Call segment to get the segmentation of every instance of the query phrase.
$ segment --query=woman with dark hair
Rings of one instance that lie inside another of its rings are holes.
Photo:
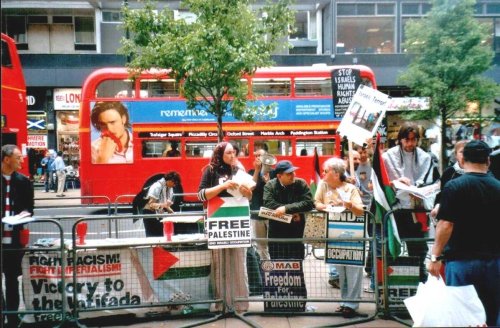
[[[155,214],[172,213],[175,211],[171,208],[174,204],[174,187],[181,185],[180,175],[176,172],[171,171],[165,174],[162,178],[151,185],[145,198],[147,201],[142,211],[143,214]],[[158,218],[145,218],[143,221],[146,233],[146,237],[159,236],[163,236],[163,226],[161,222]]]
[[[228,249],[217,249],[212,251],[212,258],[213,274],[215,285],[215,298],[223,298],[227,307],[223,309],[220,303],[216,305],[216,310],[230,311],[235,310],[239,312],[248,310],[248,302],[238,302],[233,304],[231,296],[247,298],[249,295],[248,280],[246,266],[246,248],[230,248]],[[233,146],[227,142],[221,142],[214,149],[210,163],[204,169],[199,187],[198,198],[202,201],[207,201],[217,196],[226,197],[232,197],[228,190],[233,189],[238,189],[243,196],[249,199],[252,197],[252,190],[243,185],[240,185],[231,179],[235,175],[239,169],[236,164],[236,155]],[[225,295],[222,295],[222,291],[225,291]],[[234,289],[234,293],[230,292]],[[222,266],[224,262],[224,269]]]

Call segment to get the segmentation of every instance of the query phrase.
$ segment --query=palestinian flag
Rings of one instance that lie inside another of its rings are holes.
[[[380,135],[377,135],[377,141],[373,158],[373,173],[371,176],[373,188],[374,200],[372,207],[372,212],[375,216],[376,222],[381,223],[383,218],[388,211],[391,210],[392,206],[396,201],[396,197],[394,191],[390,185],[390,183],[380,150]],[[400,240],[394,216],[391,214],[387,222],[387,234],[389,251],[393,258],[398,257],[401,253],[401,240]]]
[[[183,295],[188,299],[192,301],[210,299],[212,296],[210,291],[211,251],[206,249],[206,245],[198,245],[187,243],[182,245],[170,246],[167,248],[161,246],[149,248],[137,248],[136,250],[138,259],[141,265],[137,267],[142,269],[150,284],[157,302],[163,302],[176,301],[179,295]],[[211,304],[196,304],[192,306],[197,309],[208,309]]]
[[[318,153],[317,154],[317,149],[315,146],[314,150],[313,169],[313,171],[310,183],[310,188],[312,195],[313,199],[314,199],[317,188],[321,179],[320,169]]]

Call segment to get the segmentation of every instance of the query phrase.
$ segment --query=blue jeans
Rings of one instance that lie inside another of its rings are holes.
[[[478,293],[478,296],[485,308],[487,321],[487,326],[500,326],[500,315],[499,311],[500,307],[500,258],[487,260],[453,260],[446,262],[445,271],[447,286],[458,286],[473,285]]]

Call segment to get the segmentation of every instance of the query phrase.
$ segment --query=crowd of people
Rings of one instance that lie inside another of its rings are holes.
[[[473,284],[486,310],[488,325],[500,325],[500,243],[496,237],[498,222],[497,206],[500,202],[500,181],[489,170],[491,149],[485,142],[474,140],[458,142],[455,147],[456,163],[444,171],[440,179],[441,190],[435,201],[429,202],[397,190],[394,209],[427,209],[430,214],[407,211],[395,211],[395,220],[400,237],[420,239],[406,242],[407,254],[419,258],[420,280],[424,282],[428,274],[438,276],[443,274],[443,264],[447,284],[453,286]],[[303,242],[268,242],[262,239],[271,238],[276,239],[303,238],[306,214],[312,210],[326,211],[328,206],[342,206],[354,216],[361,216],[373,206],[373,193],[371,159],[373,152],[370,141],[364,147],[356,146],[343,158],[329,158],[322,165],[322,178],[314,195],[305,180],[296,176],[297,167],[289,160],[274,161],[271,166],[263,160],[268,156],[266,146],[255,149],[253,166],[248,172],[255,182],[255,187],[250,188],[233,180],[238,170],[245,170],[237,158],[238,152],[232,143],[225,141],[216,145],[209,164],[203,168],[198,189],[198,200],[205,202],[217,196],[232,197],[231,190],[237,190],[250,201],[250,208],[254,211],[264,207],[274,210],[277,216],[292,215],[291,223],[268,220],[256,214],[251,215],[252,238],[259,238],[251,248],[259,260],[284,259],[302,261],[306,256]],[[435,164],[428,153],[419,148],[420,132],[414,123],[404,123],[399,130],[397,144],[383,153],[382,157],[390,181],[418,187],[435,183]],[[250,293],[247,248],[212,249],[212,273],[214,284],[214,296],[225,300],[224,304],[218,304],[216,310],[242,312],[248,310],[249,302],[233,302],[233,297],[249,297]],[[33,213],[33,186],[27,178],[17,172],[22,162],[21,153],[15,145],[2,146],[2,216],[6,217],[25,211]],[[137,204],[138,213],[145,214],[173,213],[179,210],[182,199],[181,177],[177,172],[169,171],[145,182]],[[350,300],[340,304],[336,311],[346,318],[358,317],[359,302],[352,302],[362,296],[363,266],[334,265],[330,267],[330,284],[340,289],[341,299]],[[15,311],[19,305],[17,278],[21,273],[22,246],[19,242],[19,231],[24,227],[2,224],[2,242],[4,249],[17,250],[2,254],[12,265],[2,266],[6,281],[6,296],[5,309]],[[59,153],[55,159],[49,154],[41,161],[47,172],[45,191],[50,189],[53,170],[58,175],[58,196],[62,196],[64,188],[64,163]],[[145,236],[159,236],[163,234],[162,225],[157,218],[144,218]],[[429,230],[429,217],[436,220],[436,239],[431,251],[431,260],[427,261],[428,247],[424,240]],[[104,144],[109,137],[101,136],[100,144],[93,148],[99,156],[115,157],[116,145],[108,147]],[[16,315],[6,315],[9,326],[19,323]],[[364,271],[373,277],[374,264],[368,261]],[[381,228],[374,231],[369,229],[368,234],[380,238]],[[365,288],[364,292],[373,292],[376,287],[372,278],[369,288]],[[127,119],[118,115],[117,119],[126,127]],[[302,296],[307,297],[307,289],[304,283]],[[120,149],[119,153],[126,157],[127,149]],[[104,123],[94,125],[104,130]],[[111,118],[106,129],[112,129]],[[126,132],[123,140],[130,142]]]

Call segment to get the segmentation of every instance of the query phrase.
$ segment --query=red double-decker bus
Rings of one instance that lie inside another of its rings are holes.
[[[113,201],[120,195],[137,193],[148,178],[156,174],[175,170],[181,175],[183,188],[186,193],[193,193],[197,191],[203,167],[209,162],[212,151],[217,143],[217,133],[216,118],[202,109],[188,109],[179,84],[168,75],[168,71],[147,71],[132,79],[125,68],[107,68],[97,70],[86,79],[82,89],[82,103],[80,113],[80,176],[82,196],[108,196]],[[365,66],[314,66],[305,67],[276,67],[259,69],[251,76],[242,77],[241,82],[247,85],[249,96],[258,95],[257,102],[266,105],[273,104],[270,114],[251,123],[239,121],[230,116],[224,117],[223,127],[225,138],[239,148],[239,159],[248,171],[252,167],[254,151],[260,147],[266,148],[277,160],[288,159],[300,168],[296,174],[310,182],[313,173],[313,155],[316,147],[321,162],[327,158],[339,153],[338,139],[336,130],[347,107],[346,99],[353,95],[358,85],[363,84],[376,88],[376,82],[372,70]],[[110,108],[116,109],[114,115],[98,122],[99,114]],[[100,156],[99,147],[111,147],[115,150],[106,156]],[[114,141],[119,147],[112,145]]]
[[[25,81],[20,60],[17,51],[15,41],[3,33],[1,35],[1,131],[2,136],[1,144],[16,144],[22,152],[24,159],[23,167],[20,172],[29,176],[29,169],[27,153],[27,114],[26,91]]]

